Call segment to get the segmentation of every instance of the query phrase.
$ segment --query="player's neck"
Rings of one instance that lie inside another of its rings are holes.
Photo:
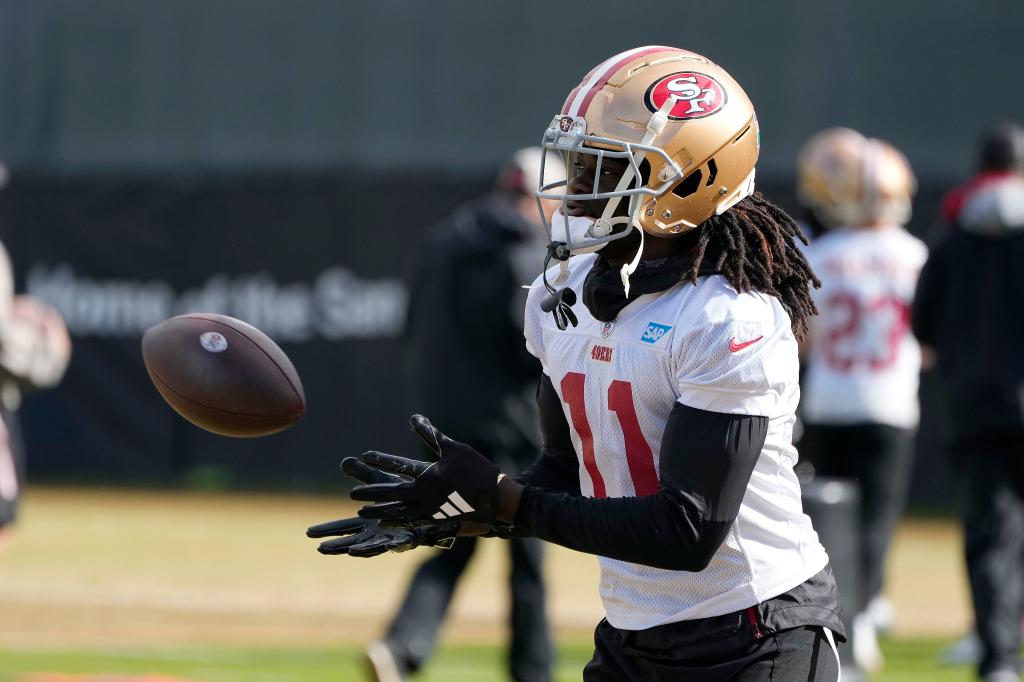
[[[644,250],[640,262],[655,260],[671,256],[686,251],[692,246],[691,241],[687,236],[668,238],[658,237],[647,234],[644,237]],[[611,266],[620,267],[632,261],[635,256],[635,250],[629,253],[609,255],[606,259]]]

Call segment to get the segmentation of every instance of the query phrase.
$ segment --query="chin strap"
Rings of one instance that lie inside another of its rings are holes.
[[[630,277],[636,270],[640,262],[644,248],[644,230],[641,228],[637,228],[640,234],[640,244],[636,253],[633,259],[630,263],[623,265],[620,271],[620,278],[623,285],[625,297],[628,298],[630,290]]]
[[[645,134],[639,144],[643,146],[650,146],[667,125],[669,113],[677,102],[675,98],[669,97],[658,112],[653,114],[647,125]],[[593,232],[596,236],[600,230],[606,234],[610,233],[613,225],[627,221],[632,225],[635,221],[635,215],[631,215],[627,218],[612,218],[622,196],[610,197],[601,217],[595,223]],[[643,159],[645,152],[639,151],[634,154],[632,162],[625,170],[614,191],[619,192],[624,191],[633,180],[635,175],[634,166],[638,166]]]
[[[552,283],[555,286],[561,286],[567,281],[570,273],[568,261],[560,261],[559,266],[559,271]]]
[[[630,212],[628,223],[629,227],[638,230],[640,234],[640,243],[637,251],[632,261],[621,268],[620,275],[626,297],[628,298],[630,289],[630,277],[636,270],[642,257],[644,246],[644,231],[638,222],[640,203],[637,197],[633,197],[636,201]],[[647,125],[646,132],[640,144],[646,146],[650,146],[664,129],[668,121],[668,114],[678,101],[673,97],[669,97],[658,111],[653,114]],[[619,197],[610,199],[604,213],[609,214],[617,205]],[[624,172],[622,180],[632,180],[633,174],[633,164]],[[634,164],[639,164],[644,157],[644,152],[639,152],[633,157]],[[623,189],[621,180],[616,191]]]

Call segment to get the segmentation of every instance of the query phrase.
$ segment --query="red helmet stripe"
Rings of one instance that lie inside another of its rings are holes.
[[[589,105],[598,92],[618,70],[631,61],[652,53],[665,51],[686,52],[677,48],[662,46],[645,46],[632,49],[618,54],[610,58],[593,69],[575,89],[571,92],[563,105],[562,114],[573,116],[585,116]]]

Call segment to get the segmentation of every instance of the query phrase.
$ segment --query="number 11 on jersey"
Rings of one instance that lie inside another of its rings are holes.
[[[607,408],[616,415],[623,437],[623,443],[628,467],[636,495],[640,496],[657,493],[659,486],[652,450],[643,435],[636,411],[630,381],[612,380],[607,392]],[[585,390],[586,374],[570,372],[563,377],[561,384],[563,399],[568,407],[573,426],[581,440],[583,452],[583,463],[593,483],[594,497],[599,498],[607,497],[605,482],[596,461],[593,433],[586,410]]]

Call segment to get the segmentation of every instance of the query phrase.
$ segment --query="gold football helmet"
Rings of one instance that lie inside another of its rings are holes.
[[[542,146],[562,154],[570,171],[576,154],[597,155],[597,177],[605,158],[623,158],[630,163],[614,191],[585,194],[564,194],[565,181],[540,187],[537,197],[561,199],[564,213],[566,201],[608,200],[601,217],[594,224],[583,243],[567,245],[574,252],[625,236],[630,230],[614,232],[614,225],[625,223],[655,236],[683,235],[713,215],[722,213],[753,192],[754,168],[759,152],[759,131],[753,107],[745,92],[725,70],[699,54],[672,47],[648,45],[617,54],[598,65],[573,89],[543,135]],[[627,216],[613,216],[623,197],[629,201]]]
[[[798,195],[801,202],[813,211],[822,223],[831,228],[854,227],[879,222],[887,222],[902,225],[910,219],[912,197],[916,189],[916,181],[907,159],[889,143],[873,138],[867,138],[850,128],[831,128],[817,134],[805,143],[798,156]]]

